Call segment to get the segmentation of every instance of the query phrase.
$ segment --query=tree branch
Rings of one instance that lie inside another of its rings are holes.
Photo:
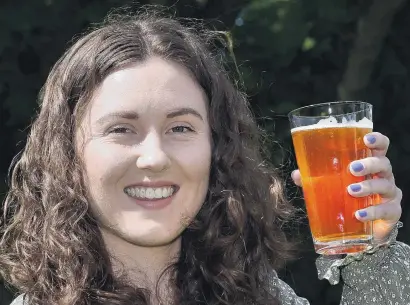
[[[379,54],[392,22],[394,16],[397,11],[407,0],[374,0],[368,12],[368,14],[359,19],[357,26],[357,32],[353,47],[350,53],[348,60],[347,67],[341,82],[338,87],[338,95],[341,100],[358,99],[367,87],[373,70],[374,64]]]

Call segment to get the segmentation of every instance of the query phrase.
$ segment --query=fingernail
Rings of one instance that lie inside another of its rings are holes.
[[[354,162],[351,164],[351,168],[352,168],[354,172],[361,172],[364,168],[363,164],[359,162]]]
[[[364,218],[367,217],[367,212],[364,210],[359,211],[358,213],[360,217],[360,218]]]
[[[351,191],[355,192],[359,192],[361,189],[361,185],[359,184],[352,184],[349,186]]]
[[[376,137],[372,135],[367,135],[366,137],[367,141],[371,144],[374,144],[376,141]]]

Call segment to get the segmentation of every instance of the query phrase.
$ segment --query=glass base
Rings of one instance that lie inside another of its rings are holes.
[[[314,241],[315,252],[321,255],[332,255],[349,254],[362,252],[367,250],[371,248],[371,244],[372,238],[364,238],[362,239],[350,239],[335,241],[324,242]]]

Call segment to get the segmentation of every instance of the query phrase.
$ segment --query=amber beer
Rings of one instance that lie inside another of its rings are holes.
[[[350,184],[363,181],[364,177],[354,177],[349,170],[349,164],[353,161],[370,156],[370,150],[364,145],[363,137],[372,130],[371,122],[367,123],[343,124],[331,124],[327,126],[314,125],[295,128],[291,130],[298,165],[302,178],[303,190],[311,232],[314,240],[316,249],[320,254],[320,248],[331,244],[335,241],[341,241],[347,245],[340,251],[344,253],[355,252],[362,250],[359,241],[372,239],[371,224],[360,222],[354,215],[357,210],[367,207],[372,204],[372,197],[355,198],[348,194],[346,187]],[[334,254],[339,253],[335,249]]]

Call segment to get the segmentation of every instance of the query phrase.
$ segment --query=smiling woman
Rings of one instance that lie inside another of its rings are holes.
[[[132,257],[137,257],[141,251],[138,246],[145,246],[157,247],[156,251],[161,251],[159,246],[166,246],[169,257],[177,257],[180,247],[180,239],[176,239],[185,228],[181,219],[191,222],[204,202],[207,193],[211,160],[211,139],[207,111],[207,99],[201,88],[183,66],[157,57],[151,57],[143,62],[110,74],[101,84],[93,95],[80,123],[77,142],[84,165],[86,179],[85,183],[89,193],[91,209],[98,220],[103,234],[111,234],[129,242],[129,248],[126,252]],[[155,276],[152,266],[145,266],[145,275],[154,280]],[[109,249],[115,249],[113,237],[106,244]],[[141,270],[143,266],[136,266]]]
[[[41,94],[42,106],[33,126],[25,149],[14,167],[11,188],[6,201],[7,220],[0,246],[0,273],[23,293],[28,304],[172,304],[274,304],[279,302],[272,284],[275,279],[274,272],[287,256],[288,245],[281,227],[291,208],[283,199],[280,183],[271,169],[265,166],[259,147],[259,130],[252,116],[246,98],[233,86],[206,45],[207,33],[184,27],[175,20],[151,12],[131,17],[111,16],[106,23],[82,37],[65,53],[52,70]],[[269,191],[271,183],[278,190],[273,194]]]
[[[309,301],[299,297],[277,277],[276,271],[288,256],[289,245],[281,228],[293,210],[283,196],[282,183],[261,154],[261,135],[244,96],[234,86],[209,50],[208,35],[183,26],[175,20],[151,12],[131,17],[116,16],[79,39],[54,66],[41,94],[41,109],[33,125],[24,151],[16,160],[12,172],[11,187],[5,203],[5,214],[0,243],[0,275],[22,293],[12,304],[39,305],[126,305],[130,304],[229,305],[306,305]],[[384,242],[360,258],[348,256],[345,260],[323,259],[319,261],[319,273],[334,283],[338,267],[347,275],[343,304],[369,304],[367,299],[378,301],[397,296],[407,304],[409,300],[409,246],[395,242],[396,224],[400,214],[401,191],[395,186],[391,169],[385,157],[389,139],[379,134],[373,134],[374,140],[366,144],[378,157],[362,161],[362,172],[351,172],[356,175],[380,174],[377,191],[386,202],[362,221],[375,219],[383,210],[385,229],[379,238]],[[358,279],[368,279],[374,277],[374,284],[356,289]],[[372,191],[370,183],[364,192],[348,193],[352,196],[363,196]],[[296,171],[293,178],[298,185],[302,181]],[[389,282],[376,282],[387,277]],[[372,276],[383,271],[383,276]]]

